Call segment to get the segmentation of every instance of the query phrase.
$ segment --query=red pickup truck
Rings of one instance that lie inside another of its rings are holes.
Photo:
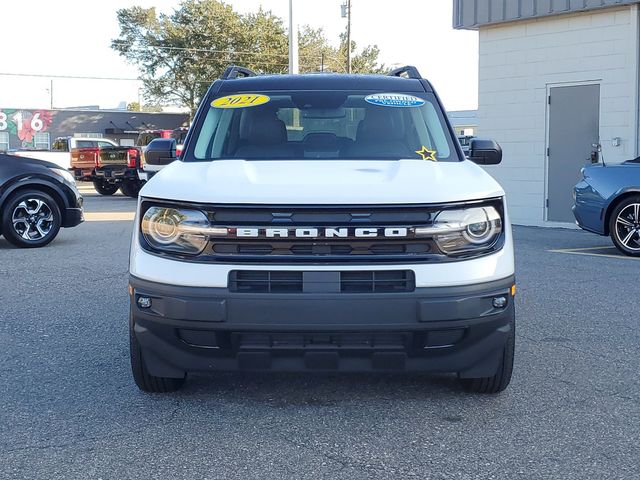
[[[97,177],[95,171],[100,161],[100,147],[88,147],[84,148],[75,148],[71,150],[71,166],[70,170],[77,181],[93,182],[94,187],[97,192],[102,195],[112,195],[117,192],[119,186],[105,181]]]
[[[140,132],[135,147],[110,147],[99,150],[99,157],[96,164],[95,172],[96,178],[100,181],[120,189],[122,193],[135,199],[145,181],[139,178],[138,171],[142,169],[142,149],[151,142],[154,138],[170,138],[174,131],[172,130],[148,130]]]

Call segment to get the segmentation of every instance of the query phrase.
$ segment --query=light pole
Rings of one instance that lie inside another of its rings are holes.
[[[350,74],[352,73],[351,62],[351,10],[351,0],[346,0],[346,3],[341,5],[342,13],[342,18],[347,18],[347,50],[346,54],[347,58],[347,73]]]
[[[289,0],[289,71],[290,74],[299,74],[299,63],[298,40],[298,26],[295,19],[293,2],[295,0]]]

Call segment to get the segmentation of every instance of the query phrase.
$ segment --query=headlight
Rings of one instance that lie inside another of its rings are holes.
[[[209,222],[203,211],[160,207],[151,207],[144,214],[141,225],[142,234],[147,243],[154,249],[178,253],[195,255],[200,254],[206,246],[209,237],[205,234],[209,226]]]
[[[494,247],[502,232],[502,222],[499,212],[493,207],[479,207],[457,210],[445,210],[437,214],[432,227],[416,229],[416,236],[431,236],[439,247],[445,254],[450,255],[469,253],[480,253]]]
[[[50,171],[54,174],[60,177],[73,185],[75,185],[76,184],[74,176],[69,172],[65,170],[58,168],[50,168]]]

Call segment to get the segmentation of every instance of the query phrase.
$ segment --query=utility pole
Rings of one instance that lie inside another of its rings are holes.
[[[341,5],[342,9],[342,18],[347,18],[347,50],[346,54],[347,60],[347,73],[350,74],[352,73],[351,62],[351,0],[346,0],[345,4]]]
[[[299,74],[299,62],[298,39],[298,26],[295,17],[293,4],[294,0],[289,0],[289,74]]]
[[[50,87],[49,91],[50,95],[50,108],[52,111],[53,107],[53,79],[50,79]]]

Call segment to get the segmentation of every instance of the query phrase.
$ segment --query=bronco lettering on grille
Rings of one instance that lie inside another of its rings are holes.
[[[260,237],[273,238],[346,238],[350,237],[363,238],[403,238],[408,236],[408,229],[395,227],[383,228],[370,227],[366,228],[284,228],[243,228],[236,228],[234,233],[233,229],[229,229],[230,236],[243,237],[246,238],[256,238]]]

